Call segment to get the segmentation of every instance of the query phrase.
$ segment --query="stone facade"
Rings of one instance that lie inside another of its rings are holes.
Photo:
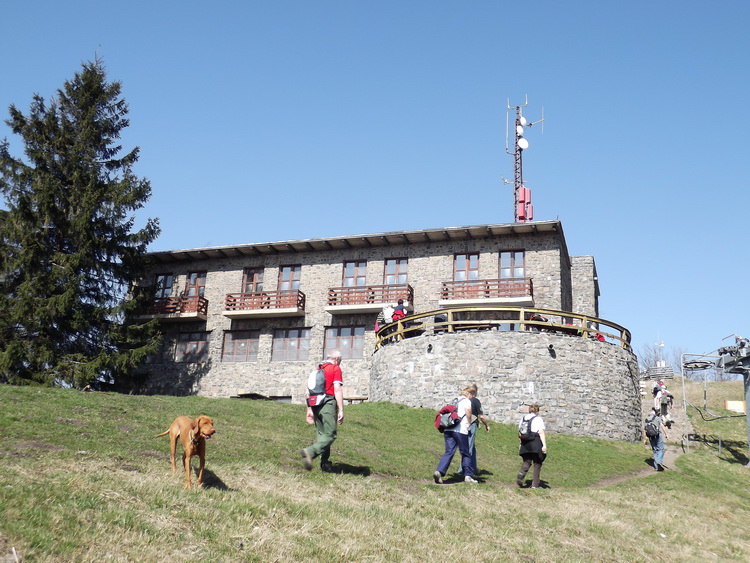
[[[138,392],[223,397],[256,395],[299,403],[304,400],[306,375],[324,357],[326,330],[333,327],[356,327],[364,332],[363,345],[343,361],[345,397],[367,397],[371,400],[388,400],[433,407],[462,384],[456,379],[439,380],[443,369],[436,365],[454,366],[453,356],[466,347],[474,350],[484,342],[503,343],[499,351],[492,346],[474,356],[463,372],[483,388],[483,397],[494,410],[492,419],[506,421],[515,419],[517,408],[528,398],[519,390],[524,383],[538,381],[520,377],[520,372],[550,372],[544,379],[544,393],[554,393],[556,414],[551,421],[559,431],[586,432],[586,417],[577,413],[591,406],[590,389],[584,389],[585,377],[596,377],[621,390],[629,376],[625,351],[609,344],[589,349],[590,341],[566,342],[564,347],[583,347],[579,352],[591,362],[584,371],[579,362],[560,372],[565,360],[552,361],[523,347],[535,335],[500,332],[455,335],[455,345],[446,346],[447,339],[434,336],[415,338],[375,353],[374,323],[381,304],[365,312],[336,311],[329,302],[329,289],[343,286],[344,262],[352,261],[366,262],[364,286],[383,286],[386,260],[397,258],[408,260],[407,282],[413,289],[413,303],[408,304],[411,313],[439,309],[443,282],[453,282],[455,255],[478,254],[478,279],[498,280],[501,252],[517,251],[523,252],[523,275],[533,283],[533,295],[529,295],[524,306],[591,314],[598,311],[598,286],[592,257],[570,258],[560,222],[550,221],[519,224],[474,226],[198,249],[151,253],[153,268],[144,285],[159,274],[172,276],[171,296],[183,294],[190,273],[205,272],[203,295],[208,305],[204,316],[174,315],[161,324],[164,336],[162,352],[137,370],[131,390]],[[305,309],[287,316],[275,316],[270,312],[239,319],[227,313],[226,295],[242,292],[244,268],[263,268],[263,291],[278,290],[279,272],[286,266],[300,266],[299,290],[305,294]],[[297,361],[274,361],[273,350],[275,330],[309,328],[308,352]],[[226,335],[231,331],[257,331],[257,359],[239,362],[222,361]],[[416,371],[419,389],[393,387],[391,373],[384,369],[385,359],[398,348],[409,351],[400,358],[413,371],[423,360],[427,363]],[[207,350],[199,361],[179,361],[178,347],[187,334],[204,340]],[[436,362],[439,353],[424,358],[424,340],[433,337],[447,355],[445,364]],[[616,438],[622,434],[621,421],[597,429],[595,434]],[[620,401],[627,401],[619,390],[601,403],[621,413]],[[504,374],[508,370],[516,375],[515,382]],[[500,399],[507,395],[513,400],[504,404]]]
[[[483,331],[485,332],[426,335],[383,346],[373,358],[369,399],[437,410],[469,384],[477,383],[483,408],[492,421],[511,424],[517,423],[529,404],[539,403],[548,431],[614,440],[637,441],[641,436],[640,391],[636,357],[631,352],[613,344],[578,337],[531,331],[515,332]]]

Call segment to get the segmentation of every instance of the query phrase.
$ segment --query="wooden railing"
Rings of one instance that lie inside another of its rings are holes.
[[[442,283],[441,300],[495,298],[533,297],[533,286],[531,278],[514,278],[512,279],[496,279],[461,281],[446,281]]]
[[[376,334],[376,350],[386,344],[397,342],[403,339],[429,334],[450,334],[471,331],[497,330],[506,331],[523,331],[546,332],[576,337],[597,339],[600,334],[604,341],[618,345],[627,350],[631,350],[631,335],[629,330],[615,323],[600,318],[558,310],[529,308],[525,307],[487,307],[452,307],[410,315],[382,327]]]
[[[347,305],[378,304],[395,303],[400,299],[413,303],[413,288],[407,284],[395,284],[393,285],[379,285],[361,286],[339,287],[329,288],[328,293],[328,306]]]
[[[242,293],[235,293],[227,294],[225,300],[225,310],[230,311],[295,308],[299,310],[304,310],[306,298],[304,293],[299,290],[286,290],[282,291],[269,291]]]
[[[180,297],[169,297],[156,299],[151,306],[146,309],[145,314],[150,315],[161,315],[190,313],[197,313],[203,315],[207,315],[208,300],[203,297],[197,296],[182,296]]]

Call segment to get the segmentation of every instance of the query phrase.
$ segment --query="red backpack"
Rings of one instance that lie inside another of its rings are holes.
[[[435,426],[439,432],[443,433],[447,429],[453,428],[460,422],[463,417],[458,415],[458,404],[461,398],[455,398],[455,399],[441,408],[436,415]]]

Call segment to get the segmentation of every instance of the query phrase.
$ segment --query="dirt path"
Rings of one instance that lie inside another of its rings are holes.
[[[623,475],[607,478],[596,482],[589,486],[591,488],[603,488],[630,480],[630,479],[644,477],[654,475],[655,471],[651,465],[646,465],[643,469],[633,474]],[[666,471],[679,471],[676,465],[676,460],[683,453],[682,449],[679,445],[671,444],[666,445],[664,460],[662,464]],[[650,447],[644,446],[644,451],[646,455],[651,455]]]

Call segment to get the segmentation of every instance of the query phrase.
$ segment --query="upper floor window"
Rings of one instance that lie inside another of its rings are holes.
[[[185,296],[190,297],[198,296],[203,297],[205,292],[206,278],[206,271],[200,272],[192,272],[188,274],[186,285]]]
[[[364,342],[365,326],[351,326],[349,327],[330,327],[326,329],[324,350],[326,358],[331,350],[340,350],[343,359],[362,359],[364,356]]]
[[[272,351],[272,361],[307,361],[309,356],[310,338],[310,328],[296,328],[294,329],[278,329],[274,331],[274,335]]]
[[[259,340],[260,330],[244,330],[242,331],[227,331],[224,335],[224,342],[222,354],[222,362],[256,362],[258,359]]]
[[[343,281],[343,285],[346,287],[360,287],[366,285],[366,261],[349,261],[344,262]]]
[[[464,281],[479,280],[479,253],[471,253],[469,254],[456,254],[454,258],[454,281]]]
[[[299,290],[300,286],[301,272],[301,265],[289,265],[285,266],[281,266],[279,270],[279,279],[278,290],[282,291]]]
[[[172,274],[157,274],[154,279],[154,285],[155,291],[154,295],[156,299],[162,299],[170,297],[171,295],[174,278]]]
[[[242,289],[243,293],[254,293],[263,291],[263,276],[264,272],[263,268],[245,268],[243,275],[243,285]]]
[[[176,349],[175,358],[175,362],[198,363],[208,361],[208,350],[209,332],[189,332],[189,333],[179,333]]]
[[[499,261],[499,275],[500,279],[508,279],[525,278],[525,251],[504,251],[500,252]]]
[[[406,258],[390,258],[385,261],[384,280],[384,285],[402,285],[407,283],[408,261]]]

